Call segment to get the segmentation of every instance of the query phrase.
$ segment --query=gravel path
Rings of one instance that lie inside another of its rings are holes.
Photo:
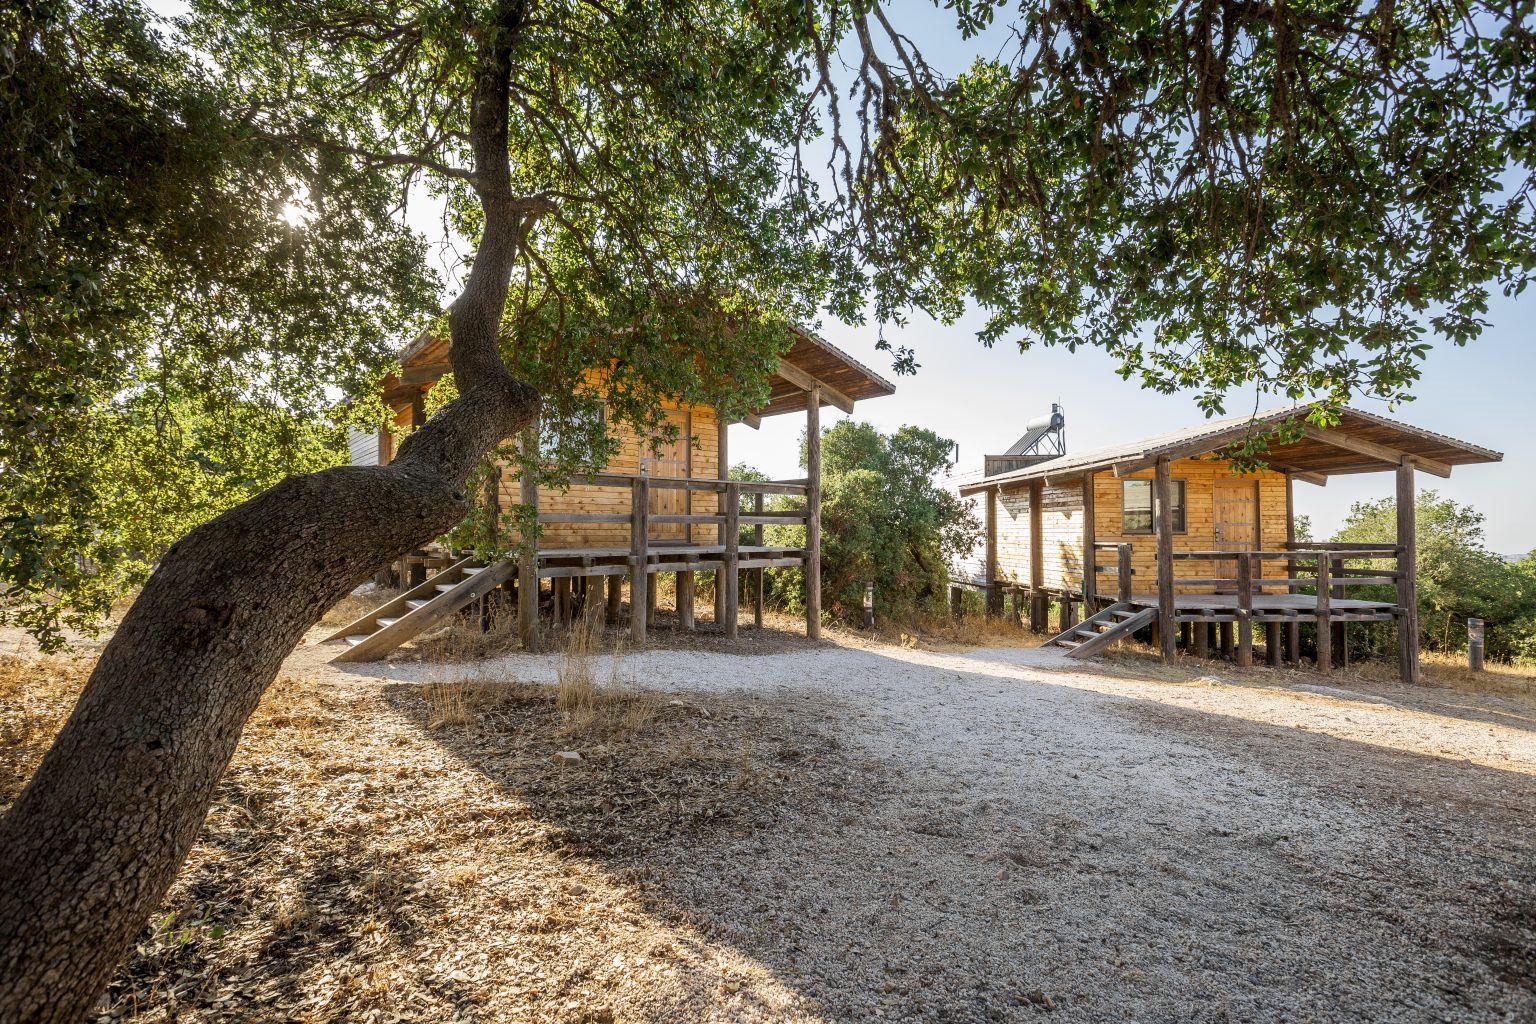
[[[793,1019],[965,1021],[1052,1019],[1093,1021],[1536,1021],[1536,874],[1530,825],[1536,805],[1536,716],[1517,702],[1440,690],[1339,690],[1311,675],[1277,674],[1273,686],[1238,685],[1211,678],[1180,683],[1102,675],[1046,651],[980,650],[958,654],[830,646],[766,657],[674,650],[630,655],[625,669],[640,684],[667,690],[743,691],[815,712],[844,743],[878,765],[867,787],[770,835],[754,831],[648,857],[668,899],[799,997]],[[290,668],[354,682],[439,676],[454,669],[417,665],[322,667],[320,650],[299,652]],[[553,681],[557,657],[515,656],[472,666],[479,676]],[[746,992],[725,1020],[787,1020],[784,1005],[755,1004]]]

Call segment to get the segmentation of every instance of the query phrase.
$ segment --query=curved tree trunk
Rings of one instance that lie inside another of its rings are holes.
[[[529,230],[548,203],[511,195],[506,135],[511,47],[524,16],[522,0],[505,0],[494,25],[486,26],[471,111],[475,185],[485,209],[485,228],[465,290],[450,311],[453,368],[462,395],[404,442],[390,466],[338,468],[288,480],[195,530],[169,550],[104,651],[76,707],[26,789],[0,823],[0,1021],[79,1021],[97,1000],[143,924],[161,902],[199,830],[246,721],[290,651],[327,608],[393,558],[447,531],[469,508],[458,488],[488,448],[530,423],[539,408],[535,391],[513,379],[500,358],[497,339],[511,272]]]

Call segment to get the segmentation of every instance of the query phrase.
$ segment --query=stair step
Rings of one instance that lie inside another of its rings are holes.
[[[1061,647],[1069,649],[1074,649],[1082,645],[1081,642],[1077,642],[1061,639],[1056,641],[1055,645]]]
[[[406,604],[411,611],[418,609],[430,603],[428,599],[407,599]]]
[[[1115,611],[1111,613],[1116,619],[1123,620],[1134,617],[1140,612],[1135,610],[1131,610],[1129,611]]]
[[[381,629],[386,628],[399,621],[401,617],[381,617],[376,619],[376,622]]]
[[[351,634],[345,637],[346,643],[350,646],[356,646],[368,638],[368,634]]]
[[[434,587],[437,591],[445,593],[454,589],[458,584],[439,584]]]
[[[484,567],[466,567],[461,570],[464,575],[468,576],[476,574],[484,571]]]

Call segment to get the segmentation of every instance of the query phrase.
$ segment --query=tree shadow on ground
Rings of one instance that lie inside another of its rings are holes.
[[[761,966],[808,1019],[1027,1020],[1054,1006],[1081,1020],[1505,1020],[1536,1012],[1529,816],[1536,808],[1529,776],[1144,700],[1085,692],[1015,675],[945,669],[930,692],[899,707],[832,699],[818,690],[753,700],[777,726],[762,760],[821,761],[830,768],[735,791],[717,771],[683,783],[647,747],[628,758],[620,741],[605,741],[594,772],[495,753],[495,727],[423,733],[567,837],[571,851],[632,884],[648,913]],[[747,990],[712,993],[694,1012],[715,1019],[797,1019]],[[662,816],[632,816],[636,795],[658,785],[684,786],[651,802]],[[406,687],[391,696],[427,729],[427,714]],[[720,812],[702,820],[688,807],[705,793],[721,801]],[[662,1020],[666,1015],[634,1011],[626,1019]]]

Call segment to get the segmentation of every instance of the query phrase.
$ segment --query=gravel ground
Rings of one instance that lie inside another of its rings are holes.
[[[1270,683],[1141,679],[1099,673],[1042,650],[952,652],[827,646],[761,658],[685,649],[629,655],[625,671],[639,684],[667,691],[707,691],[781,703],[813,718],[872,769],[866,783],[765,830],[728,830],[693,844],[613,857],[607,866],[624,877],[649,879],[644,899],[670,919],[687,920],[759,980],[709,1007],[710,1020],[1053,1020],[1094,1021],[1536,1021],[1536,874],[1530,825],[1536,805],[1536,714],[1518,701],[1442,690],[1372,686],[1370,693],[1321,685],[1318,676],[1275,672]],[[439,677],[455,670],[423,664],[327,667],[328,648],[299,651],[288,670],[351,685]],[[513,656],[474,665],[477,677],[554,681],[558,657]]]

